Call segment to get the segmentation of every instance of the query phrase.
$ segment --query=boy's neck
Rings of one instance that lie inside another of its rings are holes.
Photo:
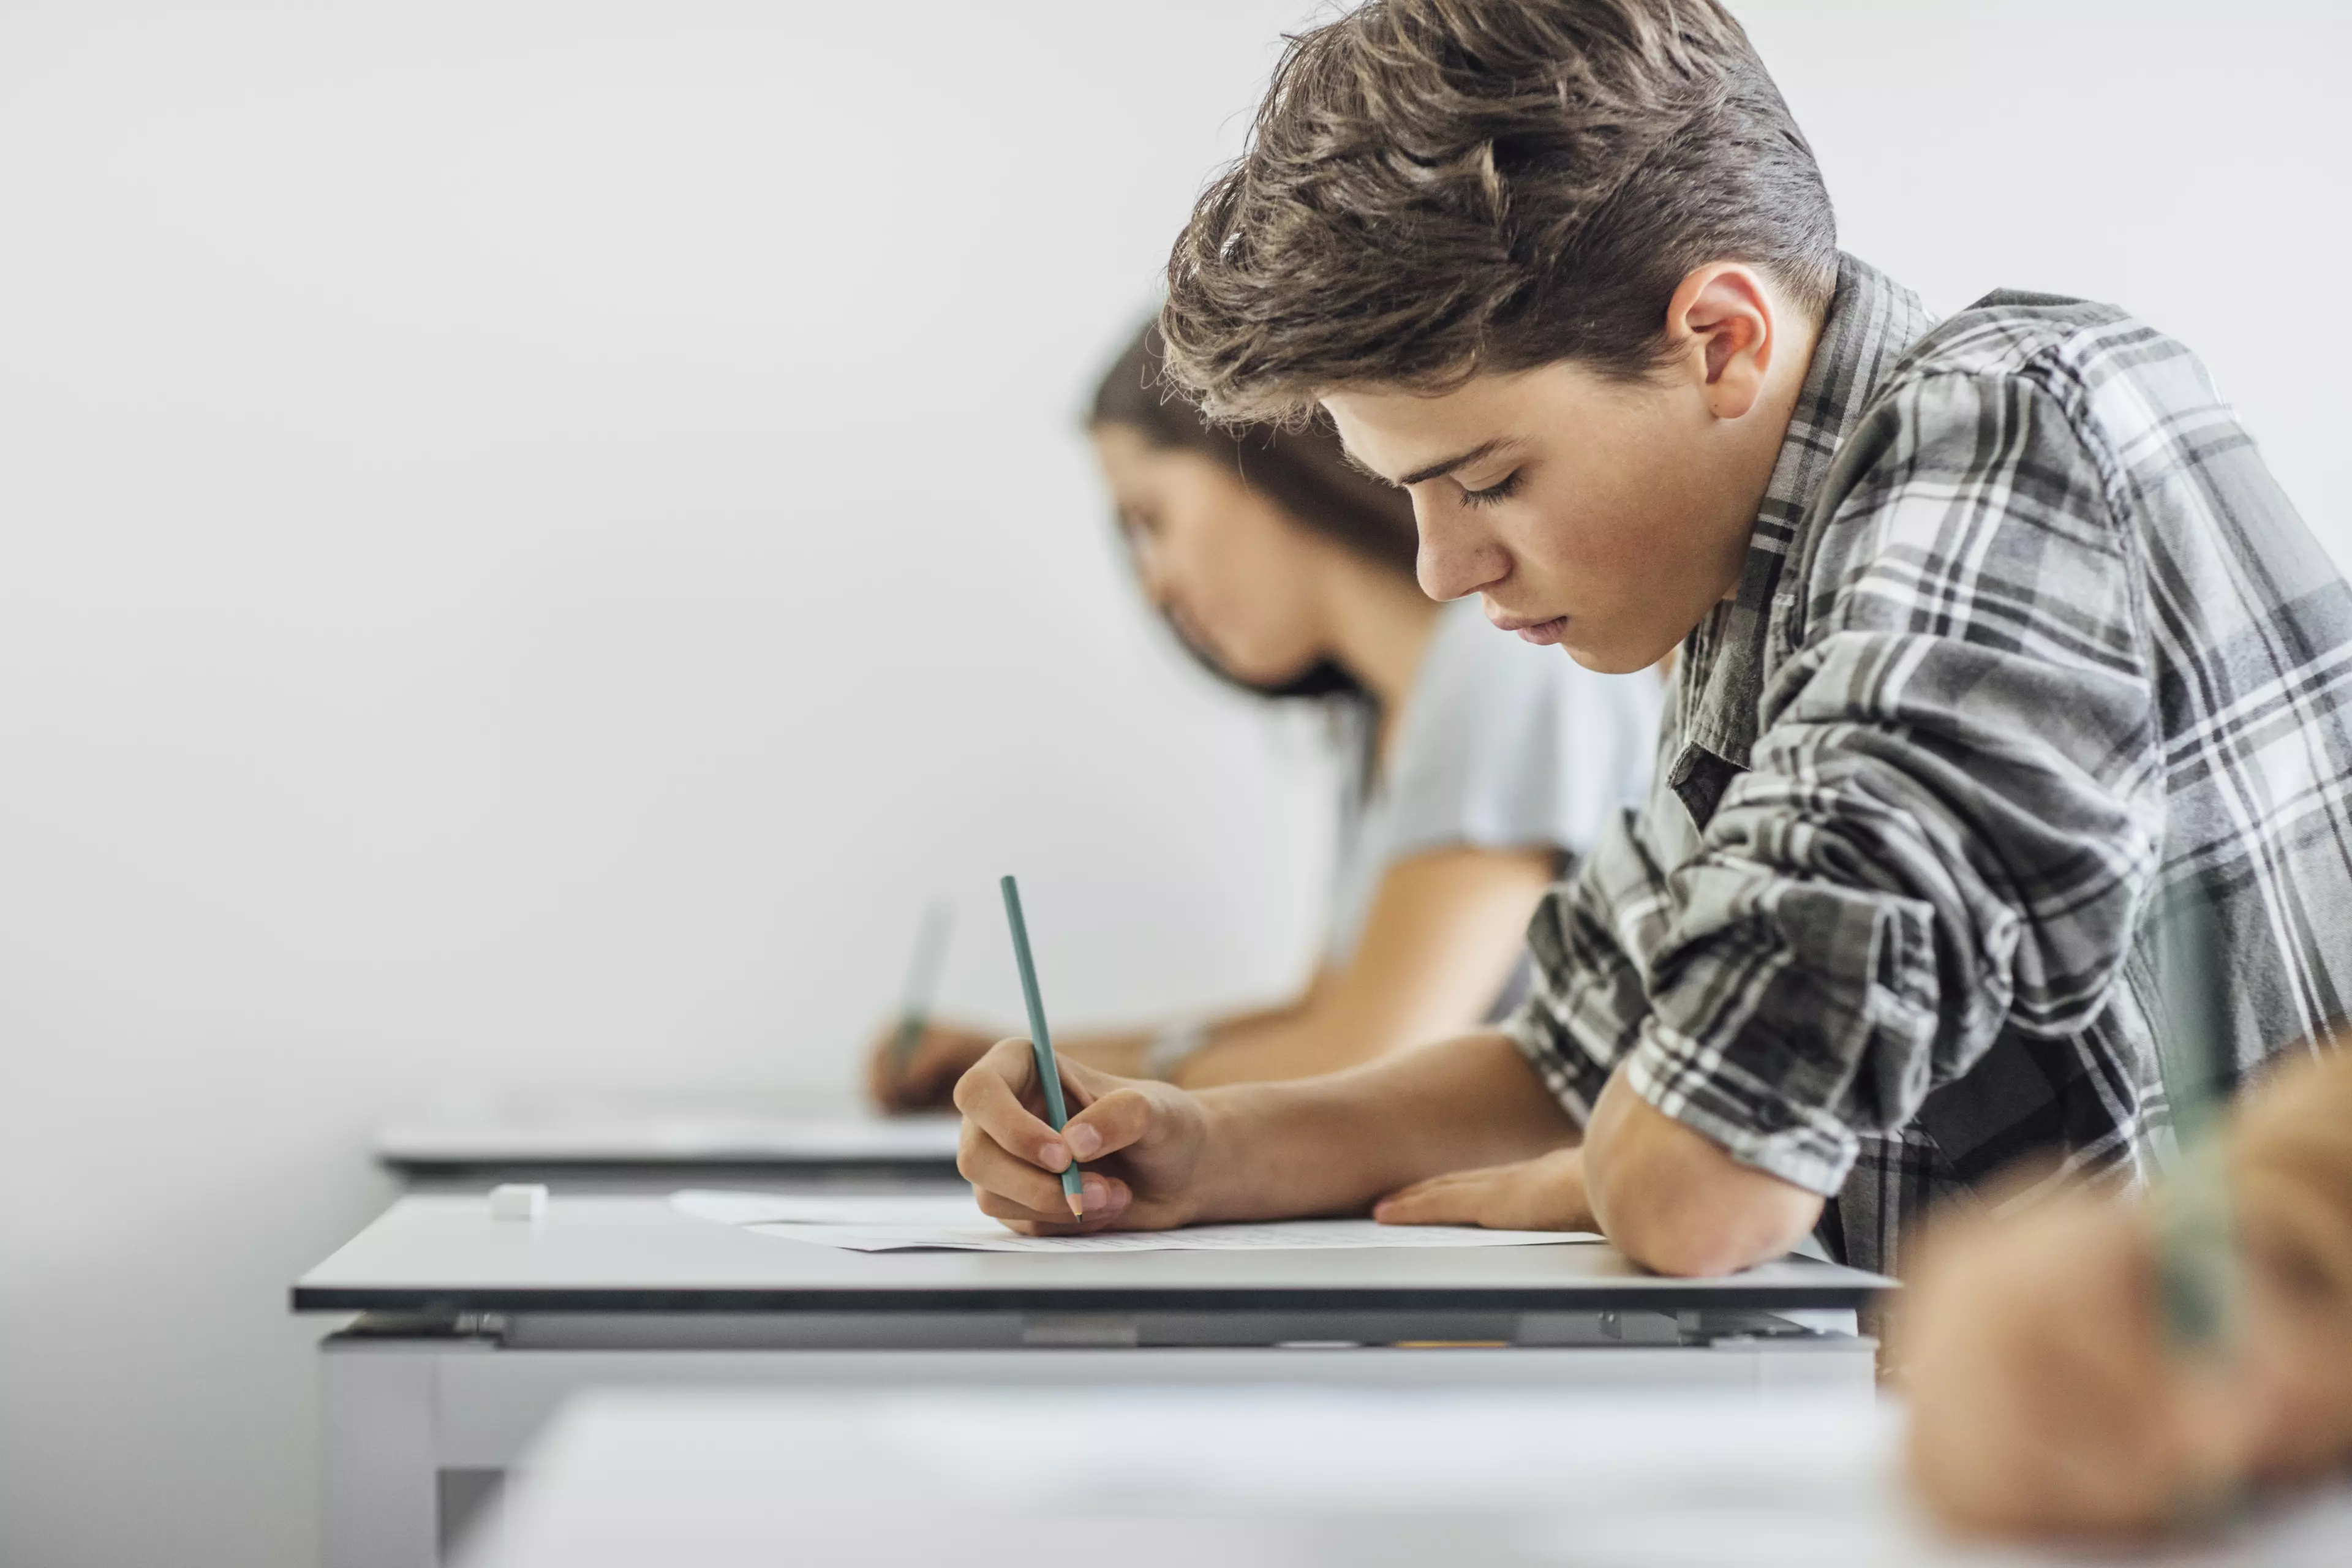
[[[1738,471],[1743,484],[1743,513],[1749,521],[1744,538],[1750,540],[1780,461],[1795,411],[1811,373],[1812,356],[1818,348],[1824,321],[1801,319],[1791,325],[1781,353],[1775,357],[1761,405],[1755,412],[1752,442],[1746,447]],[[1735,599],[1746,573],[1746,550],[1723,587],[1718,602]]]

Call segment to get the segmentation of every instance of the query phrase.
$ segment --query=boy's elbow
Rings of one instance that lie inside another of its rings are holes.
[[[1790,1220],[1759,1226],[1756,1218],[1685,1204],[1635,1204],[1627,1214],[1613,1216],[1607,1236],[1630,1259],[1656,1273],[1681,1278],[1727,1275],[1783,1256],[1810,1228],[1810,1222],[1790,1228]]]
[[[1613,1079],[1603,1093],[1588,1131],[1583,1164],[1589,1199],[1603,1234],[1633,1260],[1658,1273],[1687,1277],[1727,1274],[1781,1257],[1804,1238],[1819,1219],[1824,1202],[1819,1195],[1766,1173],[1738,1163],[1717,1144],[1654,1110]]]

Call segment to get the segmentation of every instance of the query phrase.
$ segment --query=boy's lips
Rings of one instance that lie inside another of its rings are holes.
[[[1494,615],[1490,611],[1489,621],[1499,629],[1517,635],[1525,641],[1539,646],[1552,646],[1559,642],[1569,625],[1569,616],[1561,616],[1538,620]]]

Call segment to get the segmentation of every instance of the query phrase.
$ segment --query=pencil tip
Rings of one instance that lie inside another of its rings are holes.
[[[1076,1194],[1066,1194],[1066,1201],[1074,1216],[1083,1216],[1083,1204],[1080,1196]]]

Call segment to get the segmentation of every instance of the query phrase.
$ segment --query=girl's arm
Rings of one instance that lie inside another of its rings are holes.
[[[1526,923],[1553,876],[1557,858],[1549,850],[1447,847],[1410,856],[1391,865],[1378,887],[1360,941],[1349,963],[1319,972],[1302,996],[1282,1005],[1216,1019],[1208,1026],[1203,1046],[1176,1067],[1171,1079],[1188,1087],[1307,1077],[1355,1066],[1413,1046],[1466,1032],[1481,1023],[1523,951]],[[878,1103],[893,1110],[946,1106],[957,1081],[1000,1037],[993,1031],[935,1022],[903,1065],[894,1059],[891,1030],[879,1035],[870,1053],[871,1090]],[[1056,1040],[1057,1052],[1118,1077],[1147,1076],[1154,1030],[1088,1032]]]
[[[1448,846],[1418,853],[1390,865],[1377,889],[1361,936],[1346,965],[1324,971],[1306,995],[1290,1007],[1217,1024],[1204,1047],[1176,1067],[1172,1079],[1186,1087],[1301,1078],[1338,1070],[1476,1027],[1501,990],[1523,951],[1526,923],[1553,876],[1557,858],[1549,849],[1493,849]],[[1113,1071],[1135,1070],[1103,1061]]]

